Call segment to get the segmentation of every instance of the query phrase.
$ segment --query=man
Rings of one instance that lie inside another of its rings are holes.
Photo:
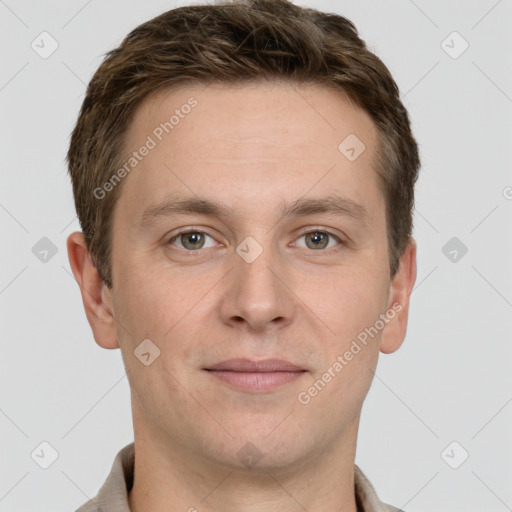
[[[68,256],[96,342],[105,349],[120,348],[131,388],[134,441],[119,452],[108,479],[96,497],[80,508],[80,512],[269,511],[309,511],[378,512],[399,510],[381,502],[361,470],[354,464],[360,412],[380,354],[396,351],[405,338],[410,294],[416,277],[416,247],[411,235],[414,188],[420,162],[409,120],[389,71],[358,37],[355,27],[345,18],[298,7],[284,0],[259,1],[185,7],[169,11],[135,29],[105,60],[91,80],[70,145],[68,160],[77,210],[83,231],[68,236]]]

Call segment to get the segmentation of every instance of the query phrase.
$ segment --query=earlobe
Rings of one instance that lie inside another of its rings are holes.
[[[86,315],[92,330],[95,341],[103,348],[112,349],[119,347],[110,291],[102,281],[89,253],[83,233],[74,231],[67,239],[68,258],[74,276],[79,286]]]
[[[405,250],[400,260],[399,268],[392,281],[390,291],[388,305],[388,312],[394,312],[393,316],[386,325],[382,333],[380,345],[380,351],[387,354],[396,351],[401,345],[405,338],[407,327],[410,297],[416,278],[416,241],[411,237]]]

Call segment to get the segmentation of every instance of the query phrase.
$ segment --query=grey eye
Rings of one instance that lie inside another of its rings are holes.
[[[210,236],[205,233],[198,231],[189,231],[178,234],[169,240],[169,244],[173,245],[175,244],[179,247],[186,250],[192,251],[215,246],[215,240]],[[208,246],[208,239],[212,240],[211,241]]]
[[[297,243],[299,246],[314,250],[320,250],[333,247],[340,241],[337,237],[330,233],[322,231],[312,231],[302,235],[298,240],[305,239],[305,245]]]

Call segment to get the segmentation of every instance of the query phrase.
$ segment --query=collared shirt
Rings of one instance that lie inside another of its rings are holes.
[[[133,441],[120,450],[115,458],[111,471],[97,495],[79,508],[76,512],[130,512],[128,495],[133,485],[135,449]],[[358,505],[358,512],[404,512],[399,509],[381,502],[378,497],[372,485],[358,466],[354,464],[354,477],[356,501]]]

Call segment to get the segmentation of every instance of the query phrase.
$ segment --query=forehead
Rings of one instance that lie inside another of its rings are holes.
[[[287,142],[296,145],[306,142],[306,147],[338,149],[338,143],[351,133],[357,135],[366,145],[371,145],[375,136],[375,125],[369,114],[355,105],[344,91],[315,84],[298,85],[293,83],[280,81],[260,81],[237,85],[233,84],[214,83],[207,85],[188,83],[168,89],[164,89],[146,98],[136,110],[124,141],[130,146],[145,135],[152,134],[156,139],[165,138],[165,142],[172,144],[170,134],[187,137],[193,128],[193,136],[212,139],[224,137],[255,137],[260,136],[277,145]],[[227,139],[220,150],[240,141]],[[279,141],[275,140],[274,135],[279,135]]]
[[[203,196],[214,194],[221,201],[234,205],[237,200],[242,204],[256,197],[273,192],[283,200],[306,194],[311,190],[330,192],[336,189],[356,199],[367,199],[377,188],[377,178],[373,164],[377,133],[371,117],[352,103],[343,92],[317,85],[299,85],[275,82],[260,82],[242,85],[210,84],[188,84],[159,92],[146,99],[137,109],[125,137],[124,152],[127,158],[144,146],[151,147],[137,163],[124,183],[123,201],[141,208],[177,190]]]

